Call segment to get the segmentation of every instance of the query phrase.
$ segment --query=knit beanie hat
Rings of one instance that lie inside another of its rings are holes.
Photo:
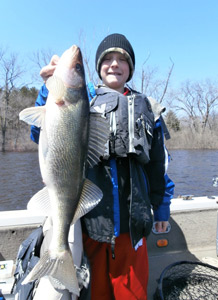
[[[108,53],[111,52],[119,52],[125,55],[129,64],[130,72],[129,78],[126,80],[128,81],[131,79],[134,71],[135,65],[135,57],[133,49],[130,43],[126,38],[124,35],[115,33],[115,34],[108,35],[100,44],[97,50],[96,55],[95,63],[96,65],[96,70],[100,78],[101,78],[100,73],[101,64],[104,56]]]

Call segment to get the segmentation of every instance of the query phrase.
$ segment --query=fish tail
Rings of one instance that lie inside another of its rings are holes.
[[[66,250],[57,256],[51,255],[49,250],[44,253],[42,257],[33,269],[28,275],[22,283],[22,284],[26,284],[32,281],[37,280],[45,276],[48,276],[54,288],[61,289],[67,289],[71,292],[79,296],[79,288],[75,270],[72,256],[70,251]]]

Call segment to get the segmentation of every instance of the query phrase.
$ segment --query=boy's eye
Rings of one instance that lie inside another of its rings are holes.
[[[114,56],[109,54],[107,55],[103,58],[103,62],[104,61],[108,62],[115,59],[116,60],[122,62],[126,62],[127,60],[125,56],[124,55],[120,55],[115,57],[112,57]]]
[[[108,61],[109,60],[112,58],[109,56],[105,56],[104,60]]]

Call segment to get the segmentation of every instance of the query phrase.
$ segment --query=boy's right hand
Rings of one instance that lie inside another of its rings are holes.
[[[53,55],[49,64],[41,69],[40,74],[40,75],[43,79],[45,83],[49,77],[52,76],[55,70],[59,60],[59,56],[57,55]]]

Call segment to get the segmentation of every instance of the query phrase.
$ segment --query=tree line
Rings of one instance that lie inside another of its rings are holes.
[[[135,75],[129,84],[134,89],[154,98],[167,108],[164,118],[171,135],[171,139],[166,142],[169,149],[218,149],[218,140],[217,136],[218,128],[217,110],[218,102],[218,81],[210,79],[204,79],[201,81],[195,82],[188,80],[184,81],[177,90],[171,86],[171,78],[174,68],[174,64],[172,60],[169,61],[169,68],[164,77],[159,79],[159,70],[148,65],[149,58],[146,58],[140,69],[135,71]],[[38,147],[29,139],[30,127],[19,119],[19,112],[26,107],[34,106],[38,93],[38,89],[21,83],[24,76],[25,69],[19,57],[19,55],[0,49],[0,142],[1,144],[0,151],[34,151]],[[33,54],[31,59],[37,74],[38,81],[39,79],[39,72],[41,68],[49,62],[51,57],[54,53],[50,50],[41,50]],[[84,63],[86,71],[87,82],[91,81],[95,84],[99,84],[99,80],[94,68],[90,62],[90,57],[86,54],[86,47],[82,50]]]

